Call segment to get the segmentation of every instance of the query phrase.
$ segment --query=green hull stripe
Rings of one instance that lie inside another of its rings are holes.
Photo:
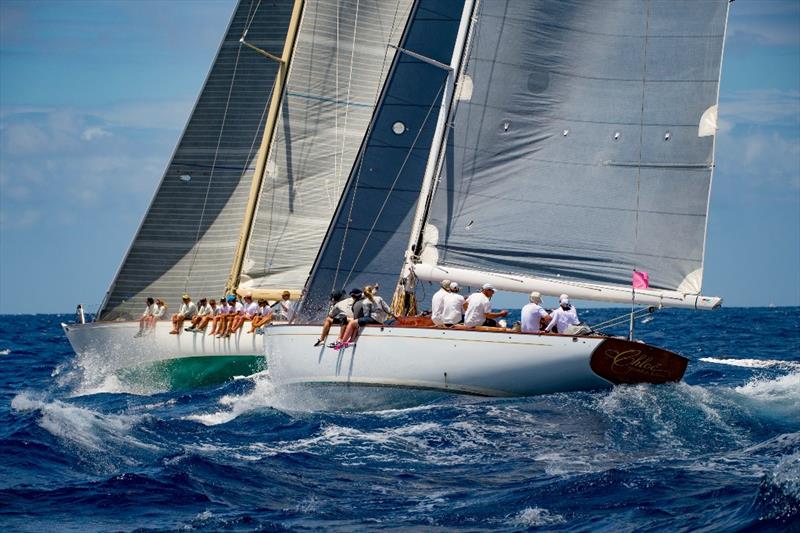
[[[167,388],[171,390],[184,390],[219,384],[232,379],[236,376],[247,376],[267,369],[265,356],[247,355],[232,355],[230,356],[199,356],[170,359],[146,363],[129,368],[117,371],[117,376],[122,383],[130,385],[142,385],[158,388]]]

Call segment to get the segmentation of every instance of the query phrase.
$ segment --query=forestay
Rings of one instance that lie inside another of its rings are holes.
[[[267,289],[300,291],[306,282],[369,124],[382,85],[394,57],[394,49],[405,27],[412,0],[385,0],[381,1],[343,0],[338,1],[306,0],[281,110],[268,160],[263,184],[239,283],[241,289],[256,290]]]
[[[135,317],[143,309],[145,296],[164,298],[171,309],[177,309],[181,293],[188,292],[196,297],[220,295],[225,287],[242,222],[252,179],[256,152],[263,134],[264,119],[278,67],[277,63],[240,44],[240,39],[247,30],[247,41],[259,48],[279,55],[283,47],[294,0],[241,0],[234,13],[220,48],[182,136],[142,223],[101,309],[100,320],[110,320]]]
[[[590,284],[629,288],[632,269],[648,271],[652,288],[696,294],[701,290],[706,221],[711,178],[720,68],[728,0],[698,0],[654,1],[624,0],[555,2],[548,0],[498,0],[480,3],[474,35],[439,182],[430,209],[422,258],[430,271],[433,265]]]

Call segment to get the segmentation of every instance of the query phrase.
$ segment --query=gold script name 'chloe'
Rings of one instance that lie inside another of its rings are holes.
[[[607,350],[606,355],[612,359],[612,363],[611,367],[612,371],[620,375],[626,375],[633,370],[645,373],[651,376],[661,378],[669,376],[667,370],[663,368],[662,364],[656,360],[651,356],[644,354],[639,350],[627,350],[623,351]]]

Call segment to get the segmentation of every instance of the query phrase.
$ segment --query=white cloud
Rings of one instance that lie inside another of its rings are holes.
[[[770,90],[762,90],[740,91],[729,94],[720,102],[720,117],[734,124],[758,124],[776,126],[800,126],[800,91],[786,91],[774,89]]]
[[[800,201],[800,138],[789,138],[775,131],[760,131],[747,135],[720,135],[717,153],[719,175],[726,184],[718,184],[726,194],[747,198],[748,194],[757,191],[762,193],[775,194],[777,198],[783,201]]]
[[[108,131],[100,127],[91,127],[86,129],[85,129],[81,135],[82,140],[90,141],[101,138],[113,135]]]

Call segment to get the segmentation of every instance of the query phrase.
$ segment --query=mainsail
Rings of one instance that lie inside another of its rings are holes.
[[[313,317],[326,305],[330,290],[379,283],[387,294],[392,291],[399,276],[428,156],[433,147],[432,142],[449,75],[455,40],[462,21],[464,2],[421,0],[415,4],[364,144],[351,172],[308,283],[303,309],[305,317]]]
[[[531,284],[517,283],[513,276],[542,281],[550,294],[579,287],[584,298],[594,292],[599,300],[630,301],[631,271],[637,269],[649,272],[653,299],[665,294],[682,300],[701,291],[706,222],[712,172],[720,67],[729,0],[624,0],[555,2],[547,0],[498,0],[480,2],[473,38],[436,191],[431,202],[417,274],[424,279],[448,278],[472,282],[492,273],[510,280],[502,288],[523,290]],[[713,306],[717,299],[695,300],[694,305]]]
[[[253,175],[256,152],[263,134],[264,118],[279,65],[239,42],[246,33],[247,43],[280,56],[295,1],[291,0],[242,0],[235,10],[224,38],[194,109],[147,213],[107,295],[98,317],[102,320],[130,318],[140,312],[145,296],[161,297],[176,307],[181,293],[210,296],[221,294],[229,275]]]
[[[306,282],[369,124],[382,85],[394,57],[394,49],[405,27],[412,0],[344,0],[338,1],[306,0],[283,102],[267,164],[256,213],[238,286],[243,290],[268,293],[284,290],[299,293]]]

